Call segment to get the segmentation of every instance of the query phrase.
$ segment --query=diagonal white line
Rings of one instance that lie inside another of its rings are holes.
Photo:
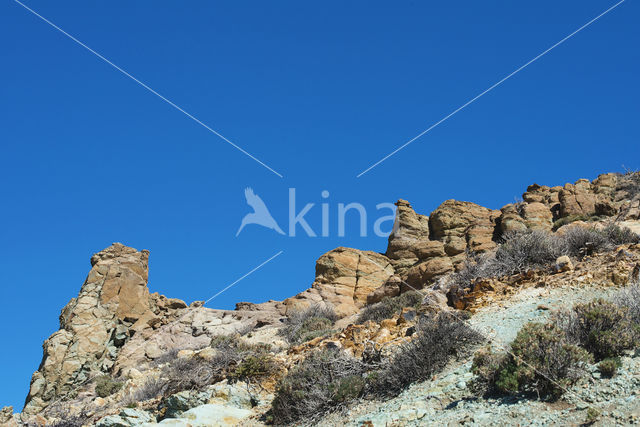
[[[282,179],[282,175],[251,154],[221,134],[204,123],[200,120],[177,105],[147,85],[91,48],[30,8],[18,0],[12,0],[16,3],[61,33],[99,58],[126,76],[182,113],[200,125],[226,142],[267,169]]]
[[[259,269],[277,257],[283,253],[282,250],[277,253],[256,267],[224,288],[204,302],[203,305],[207,304],[209,302],[239,282]]]
[[[550,47],[520,67],[485,90],[478,95],[468,101],[461,106],[444,117],[419,134],[402,145],[357,175],[357,179],[404,148],[456,114],[504,82],[512,77],[543,56],[598,20],[627,0],[621,0],[585,24]]]

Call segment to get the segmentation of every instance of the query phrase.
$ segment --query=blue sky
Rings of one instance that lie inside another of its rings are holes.
[[[532,183],[555,185],[604,172],[639,167],[640,27],[640,4],[630,0],[359,179],[357,174],[615,3],[606,1],[455,2],[306,2],[28,1],[24,3],[283,174],[279,178],[10,0],[0,3],[1,77],[0,94],[0,282],[3,288],[4,351],[0,353],[1,376],[0,405],[22,406],[31,375],[40,362],[42,341],[57,329],[60,309],[77,293],[89,269],[89,256],[116,241],[151,252],[149,289],[188,301],[205,300],[282,249],[284,253],[209,303],[213,308],[233,308],[235,302],[285,298],[307,288],[313,281],[315,260],[323,253],[341,245],[384,252],[386,238],[359,236],[355,215],[348,220],[346,237],[336,236],[337,203],[359,202],[368,208],[371,232],[377,204],[407,198],[419,212],[427,214],[449,197],[498,208],[513,201]],[[319,231],[321,201],[330,202],[331,237],[282,236],[253,224],[234,237],[243,216],[250,211],[242,191],[250,185],[265,201],[282,228],[287,228],[288,188],[296,187],[298,204],[315,203],[306,219]]]

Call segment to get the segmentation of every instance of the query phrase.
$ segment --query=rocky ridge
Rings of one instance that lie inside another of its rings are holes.
[[[0,415],[0,420],[7,423],[30,422],[41,425],[60,418],[60,413],[89,412],[94,420],[105,416],[146,419],[144,414],[120,414],[118,399],[142,384],[145,378],[159,373],[157,361],[179,350],[183,357],[192,357],[206,350],[212,337],[252,330],[250,341],[274,343],[283,347],[277,354],[285,367],[291,366],[313,348],[329,345],[341,347],[358,356],[368,342],[386,346],[405,336],[412,325],[413,315],[410,310],[379,323],[353,324],[362,307],[413,289],[423,290],[438,310],[447,310],[447,289],[440,287],[441,279],[462,267],[468,253],[492,252],[504,233],[529,229],[551,230],[574,220],[616,221],[640,233],[640,200],[627,183],[628,178],[618,174],[605,174],[592,181],[582,179],[562,187],[530,185],[520,201],[495,211],[469,202],[447,200],[428,216],[417,214],[406,200],[399,200],[394,228],[385,254],[348,248],[337,248],[321,256],[316,263],[316,277],[310,288],[281,302],[238,303],[235,310],[217,310],[150,293],[148,286],[148,251],[139,251],[117,243],[91,257],[91,269],[78,295],[63,308],[60,318],[60,329],[44,342],[42,364],[33,375],[25,406],[20,416],[11,416],[6,408]],[[460,296],[455,307],[478,311],[493,305],[500,305],[507,297],[535,284],[534,288],[563,286],[574,279],[578,285],[596,282],[606,286],[623,285],[632,267],[629,260],[594,258],[552,276],[546,274],[480,281],[470,292]],[[285,345],[276,332],[290,313],[312,305],[323,305],[333,308],[340,319],[336,325],[344,329],[327,338],[321,338],[284,350]],[[252,404],[229,405],[214,389],[192,407],[215,405],[202,409],[204,418],[224,407],[238,419],[251,419],[271,398],[273,384],[254,393]],[[104,374],[124,379],[123,392],[106,400],[96,396],[93,379]],[[237,396],[240,392],[236,387],[226,395]]]

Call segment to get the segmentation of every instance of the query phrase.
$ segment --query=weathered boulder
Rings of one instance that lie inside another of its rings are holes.
[[[524,202],[529,203],[542,203],[546,205],[551,209],[551,208],[559,203],[559,192],[562,187],[554,187],[542,186],[534,183],[528,187],[526,192],[522,196]]]
[[[329,252],[320,257],[316,264],[316,277],[312,287],[284,301],[288,312],[303,309],[315,304],[319,304],[332,307],[340,318],[356,313],[366,302],[368,295],[387,281],[390,276],[395,273],[388,257],[375,252],[341,247]]]
[[[496,225],[496,219],[500,216],[500,211],[495,211],[470,202],[465,202],[453,200],[447,200],[438,207],[430,216],[429,221],[432,239],[443,241],[445,253],[454,258],[454,264],[463,262],[465,250],[483,252],[496,248],[496,244],[493,239]]]
[[[553,216],[551,211],[548,206],[540,202],[532,202],[530,203],[525,203],[522,209],[524,223],[528,229],[537,230],[535,229],[551,231],[553,224]]]
[[[593,192],[591,183],[585,179],[580,179],[574,184],[567,183],[559,193],[560,209],[560,213],[562,217],[583,215],[586,216],[595,214],[595,204],[597,200],[596,196]]]
[[[381,286],[376,289],[367,296],[366,304],[373,304],[378,302],[387,297],[394,297],[399,295],[401,290],[402,283],[402,279],[398,275],[393,275]]]
[[[564,255],[559,257],[558,257],[555,263],[555,267],[554,268],[556,272],[564,272],[573,270],[574,266],[571,260],[568,256]]]
[[[522,204],[508,204],[501,208],[501,215],[499,219],[500,227],[502,234],[506,233],[526,231],[528,229],[524,219],[521,214],[522,212]]]
[[[8,427],[19,426],[14,416],[13,407],[11,406],[5,406],[0,411],[0,425]]]
[[[388,246],[386,256],[392,260],[396,260],[410,258],[418,258],[415,249],[417,242],[424,241],[429,241],[429,219],[427,216],[416,214],[408,201],[400,199],[396,203],[397,208],[395,221],[393,230],[389,237]]]
[[[439,258],[433,258],[416,265],[410,269],[405,284],[404,282],[400,284],[401,292],[405,292],[409,290],[421,289],[433,282],[438,278],[453,271],[454,266],[450,257],[441,257]]]

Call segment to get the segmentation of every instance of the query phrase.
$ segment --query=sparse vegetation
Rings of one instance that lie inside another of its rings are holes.
[[[152,365],[152,366],[156,367],[171,362],[177,358],[177,354],[180,350],[178,348],[174,348],[164,353],[159,357],[153,360]]]
[[[98,396],[103,398],[111,395],[122,389],[123,383],[114,379],[108,375],[102,375],[96,379],[95,391]]]
[[[362,324],[370,320],[378,323],[383,320],[390,318],[394,315],[402,311],[403,308],[408,307],[419,308],[423,301],[424,297],[422,293],[415,291],[409,291],[395,297],[386,297],[379,302],[368,306],[363,309],[360,314],[357,321],[358,323]]]
[[[627,171],[627,172],[618,176],[617,191],[622,191],[626,192],[629,199],[633,199],[640,196],[640,171]]]
[[[371,386],[374,394],[384,396],[395,396],[412,383],[426,380],[444,368],[448,362],[470,353],[473,347],[482,342],[484,338],[480,333],[470,328],[466,322],[458,317],[447,313],[442,313],[436,316],[421,318],[418,324],[416,336],[409,342],[400,346],[392,359],[386,362],[377,374]]]
[[[621,362],[619,358],[608,358],[601,361],[598,365],[598,369],[602,376],[608,378],[615,376],[619,367],[621,367]]]
[[[341,351],[333,349],[316,350],[291,370],[278,384],[270,413],[274,423],[278,425],[291,424],[303,419],[311,420],[360,396],[365,386],[363,377],[365,367],[363,363]]]
[[[585,422],[588,426],[596,422],[599,418],[602,412],[598,409],[593,407],[589,407],[587,410]]]
[[[205,358],[197,356],[178,358],[164,368],[162,376],[167,379],[165,394],[172,394],[184,390],[202,390],[207,386],[228,378],[233,381],[251,381],[261,378],[264,372],[265,376],[275,364],[269,354],[270,344],[249,344],[236,335],[220,335],[212,338],[211,345],[216,351],[213,355],[209,355]]]
[[[505,276],[548,267],[554,263],[559,256],[566,255],[580,258],[600,252],[612,250],[621,244],[634,243],[640,243],[640,236],[626,228],[622,228],[614,224],[610,224],[602,229],[588,228],[577,226],[569,228],[561,235],[539,230],[533,230],[509,233],[504,236],[504,242],[499,246],[494,255],[482,254],[469,254],[463,268],[449,277],[450,283],[462,289],[470,287],[474,280],[484,278]]]
[[[229,376],[230,381],[237,381],[254,382],[272,375],[277,369],[276,363],[271,355],[267,354],[262,354],[258,355],[250,355],[240,362],[233,372]]]
[[[284,336],[287,341],[293,344],[297,344],[308,341],[317,337],[328,335],[333,332],[332,328],[337,318],[333,310],[327,307],[318,305],[313,305],[305,310],[301,310],[293,313],[288,317],[285,327],[280,329],[280,334]]]
[[[562,226],[570,224],[574,222],[580,221],[585,222],[590,222],[599,220],[602,217],[594,215],[569,215],[564,217],[560,218],[553,223],[552,231],[555,231],[562,227]]]
[[[617,292],[613,297],[613,301],[617,306],[626,310],[627,316],[630,322],[635,325],[640,325],[640,283],[634,283]]]
[[[510,351],[506,354],[502,353],[496,354],[486,350],[478,353],[474,359],[472,370],[477,376],[476,387],[490,393],[527,394],[533,393],[544,398],[555,399],[562,395],[566,388],[572,385],[586,373],[585,365],[591,361],[591,356],[587,351],[567,341],[564,331],[552,324],[528,323],[519,332],[510,346]]]
[[[589,303],[576,305],[573,309],[575,325],[565,331],[569,337],[591,353],[598,360],[621,355],[623,351],[634,348],[638,343],[638,326],[633,324],[629,319],[627,310],[602,299],[597,299]]]
[[[159,377],[151,377],[145,381],[143,385],[136,389],[123,400],[123,404],[127,406],[133,405],[137,406],[137,403],[163,396],[168,386],[168,384],[166,380]]]

